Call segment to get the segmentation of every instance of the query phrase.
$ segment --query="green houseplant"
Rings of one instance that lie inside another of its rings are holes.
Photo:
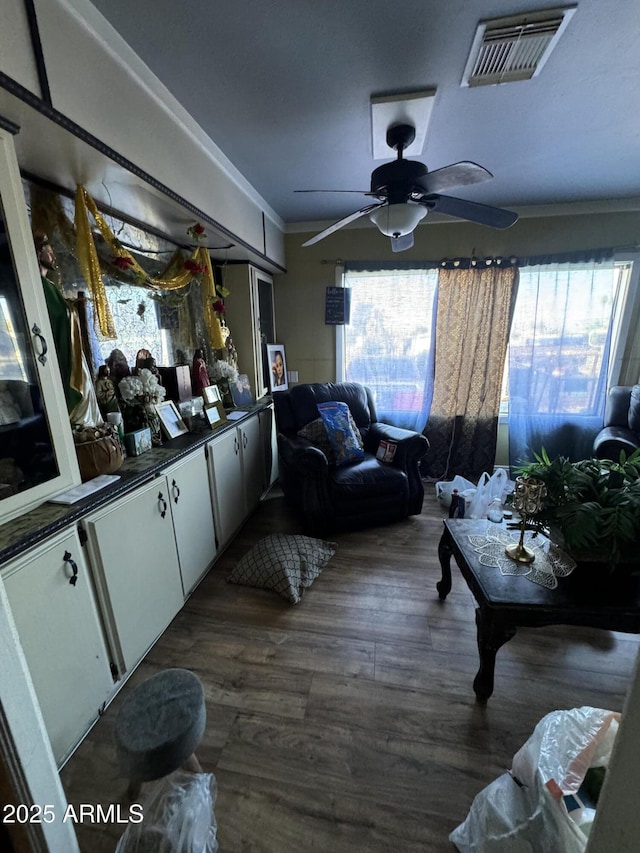
[[[517,473],[524,477],[534,477],[544,482],[547,493],[542,511],[534,518],[527,519],[527,528],[553,535],[559,531],[565,548],[578,561],[586,560],[606,563],[613,567],[622,562],[640,562],[640,449],[628,457],[622,452],[618,461],[591,458],[573,463],[564,457],[550,458],[543,447],[539,455],[534,453],[535,461],[522,465]]]

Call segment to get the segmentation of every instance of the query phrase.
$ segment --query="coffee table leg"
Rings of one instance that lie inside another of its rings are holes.
[[[493,692],[494,682],[495,660],[498,649],[514,636],[516,632],[515,626],[507,625],[494,618],[485,610],[476,608],[477,641],[480,659],[480,666],[473,683],[473,687],[477,700],[481,702],[486,702]]]
[[[440,599],[444,601],[451,590],[452,584],[452,579],[450,563],[452,554],[451,541],[446,527],[438,544],[438,555],[441,567],[442,577],[436,586]]]

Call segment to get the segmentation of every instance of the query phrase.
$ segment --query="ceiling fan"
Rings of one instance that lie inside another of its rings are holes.
[[[415,139],[415,127],[407,124],[395,124],[387,130],[386,139],[388,146],[397,151],[397,159],[375,169],[371,174],[371,191],[336,191],[341,192],[361,192],[378,200],[341,219],[301,245],[310,246],[366,214],[380,231],[391,238],[392,250],[396,252],[411,248],[414,242],[413,231],[430,210],[496,228],[508,228],[517,221],[518,215],[510,211],[446,195],[440,195],[440,191],[485,181],[494,177],[488,170],[471,161],[461,161],[431,172],[420,162],[403,159],[403,151]],[[333,192],[330,190],[303,190],[299,192]]]

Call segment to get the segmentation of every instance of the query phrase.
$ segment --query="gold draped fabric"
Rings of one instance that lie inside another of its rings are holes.
[[[115,258],[127,259],[127,269],[144,285],[153,289],[170,291],[186,287],[194,277],[194,271],[185,268],[182,256],[179,251],[173,256],[162,277],[149,277],[128,250],[119,243],[91,197],[84,187],[78,185],[76,193],[75,220],[77,257],[84,277],[88,284],[95,303],[100,333],[107,338],[117,337],[106,295],[98,258],[89,223],[89,212]],[[220,322],[212,306],[217,298],[210,256],[206,247],[195,247],[190,259],[200,266],[203,316],[213,350],[224,346]]]
[[[514,267],[493,267],[439,270],[434,391],[430,415],[425,431],[431,445],[424,465],[429,476],[442,480],[459,474],[475,481],[486,470],[491,474],[495,461],[498,418],[504,365],[519,271]]]
[[[92,235],[85,201],[88,195],[82,186],[78,186],[76,193],[75,206],[76,253],[81,272],[87,283],[94,302],[96,313],[101,334],[107,339],[115,339],[117,335],[101,274],[100,265]]]

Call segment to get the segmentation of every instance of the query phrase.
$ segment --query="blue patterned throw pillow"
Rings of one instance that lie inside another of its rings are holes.
[[[335,455],[335,463],[337,467],[350,463],[362,461],[364,457],[363,442],[350,411],[346,403],[333,401],[316,405],[325,425],[328,436]]]

